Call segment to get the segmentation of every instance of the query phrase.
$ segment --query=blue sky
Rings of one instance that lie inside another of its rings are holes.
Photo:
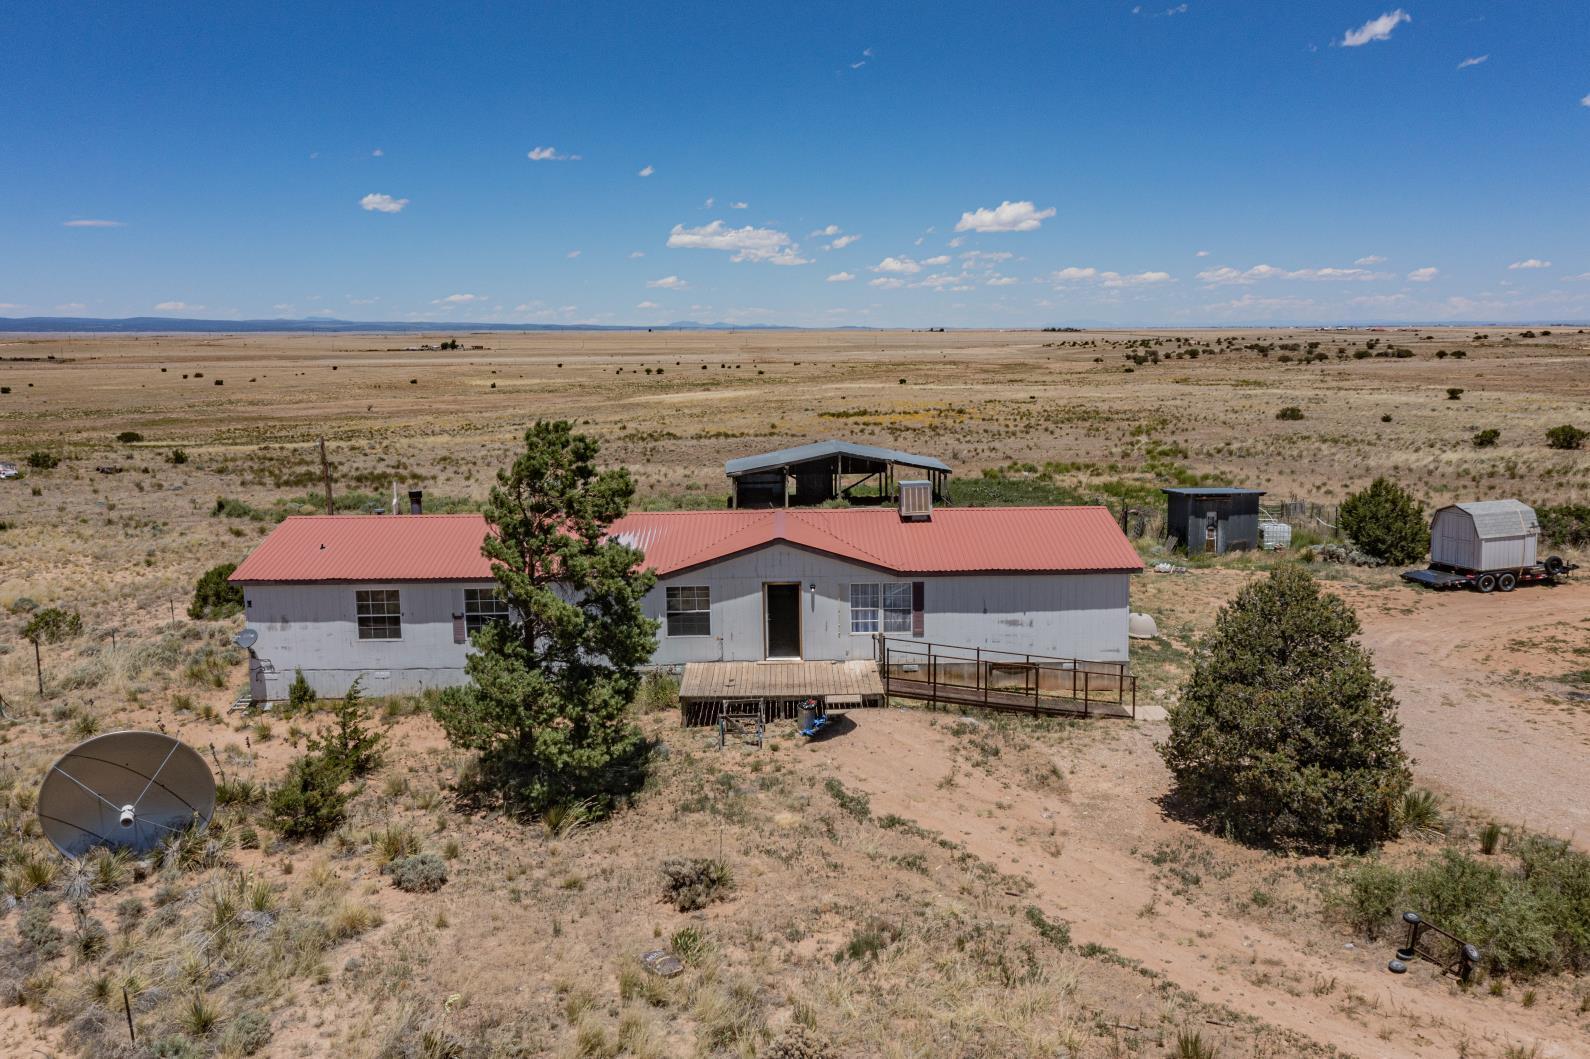
[[[7,8],[7,59],[0,110],[0,315],[307,317],[648,324],[672,321],[913,326],[1584,319],[1590,311],[1590,4],[1551,2],[1258,2],[1143,3],[461,4],[14,3]]]

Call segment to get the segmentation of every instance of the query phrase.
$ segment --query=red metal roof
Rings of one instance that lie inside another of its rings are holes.
[[[903,574],[943,574],[985,572],[1069,572],[1143,569],[1140,557],[1121,532],[1107,508],[1099,507],[938,508],[928,522],[903,522],[894,509],[784,509],[741,511],[634,513],[614,524],[612,531],[645,552],[648,566],[664,575],[776,542],[783,542]]]
[[[270,533],[230,576],[233,582],[410,581],[491,580],[491,565],[480,552],[487,525],[479,514],[382,516],[368,515],[295,516],[287,518]]]
[[[633,513],[613,525],[612,533],[646,554],[646,566],[663,576],[780,542],[901,574],[1022,573],[1141,570],[1142,561],[1104,507],[939,508],[927,522],[903,522],[894,509],[782,509]],[[487,526],[479,515],[361,516],[305,516],[289,518],[273,531],[232,575],[232,581],[373,581],[489,579],[490,567],[479,551]]]

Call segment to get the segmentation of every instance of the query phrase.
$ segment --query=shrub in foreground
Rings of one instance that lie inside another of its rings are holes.
[[[1342,531],[1363,551],[1388,563],[1397,564],[1419,561],[1427,552],[1430,543],[1428,522],[1418,501],[1389,479],[1379,477],[1370,486],[1348,497],[1339,508],[1339,524]]]
[[[710,858],[675,859],[666,860],[661,867],[664,880],[664,897],[681,912],[699,910],[716,901],[724,899],[734,886],[733,872],[724,861]]]
[[[1194,669],[1170,714],[1170,738],[1159,748],[1176,781],[1177,798],[1210,826],[1239,840],[1294,849],[1367,849],[1394,835],[1410,776],[1390,684],[1376,676],[1368,654],[1354,640],[1361,626],[1347,604],[1325,593],[1305,570],[1290,566],[1248,586],[1218,615],[1213,633],[1200,644]]]
[[[1343,869],[1330,904],[1339,914],[1370,935],[1393,936],[1401,930],[1400,913],[1410,910],[1480,949],[1485,967],[1492,973],[1522,975],[1565,972],[1580,973],[1590,967],[1590,857],[1560,842],[1532,835],[1519,843],[1516,864],[1489,857],[1479,859],[1451,848],[1401,871],[1370,858]]]
[[[444,861],[436,854],[427,852],[394,859],[382,868],[383,873],[391,876],[395,887],[406,892],[417,893],[429,893],[440,889],[447,881],[447,871]]]
[[[282,783],[271,792],[268,807],[273,825],[286,839],[306,838],[318,841],[339,827],[345,819],[348,796],[341,788],[348,778],[347,771],[327,755],[311,753],[294,760]]]

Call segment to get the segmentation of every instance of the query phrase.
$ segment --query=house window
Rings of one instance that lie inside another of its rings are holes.
[[[667,636],[707,636],[711,634],[710,623],[710,589],[706,586],[666,587],[666,612]]]
[[[893,633],[912,633],[912,588],[909,582],[897,583],[854,583],[850,585],[851,632],[856,634]]]
[[[360,590],[355,592],[358,636],[362,640],[385,640],[400,639],[401,633],[400,594],[398,590]]]
[[[508,622],[510,618],[508,603],[496,588],[465,588],[464,593],[464,616],[466,633],[472,635],[489,623],[495,621]]]

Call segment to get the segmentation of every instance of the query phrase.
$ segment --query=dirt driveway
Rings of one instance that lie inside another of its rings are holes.
[[[1422,966],[1398,979],[1384,970],[1391,945],[1354,945],[1316,920],[1276,925],[1230,914],[1219,900],[1200,891],[1178,894],[1157,881],[1148,851],[1188,841],[1189,829],[1160,815],[1156,801],[1168,782],[1151,742],[1165,733],[1163,724],[1128,725],[1085,735],[1086,745],[1057,756],[1070,790],[1034,790],[1003,756],[970,768],[955,716],[915,710],[854,711],[855,729],[816,745],[842,783],[868,792],[875,813],[897,813],[956,842],[1005,873],[1027,877],[1034,887],[1024,898],[1071,924],[1075,943],[1105,945],[1210,1002],[1360,1057],[1498,1056],[1509,1046],[1539,1047],[1539,1059],[1589,1055],[1576,1026],[1560,1012],[1531,1009],[1477,993],[1461,994]],[[1231,848],[1232,855],[1253,860],[1246,870],[1259,871],[1263,855]]]
[[[1415,757],[1418,782],[1508,823],[1518,823],[1590,846],[1590,704],[1584,684],[1564,683],[1565,675],[1590,669],[1590,584],[1582,581],[1553,588],[1529,587],[1504,595],[1414,589],[1342,590],[1357,609],[1364,626],[1363,642],[1374,651],[1376,670],[1396,684],[1407,750]]]

